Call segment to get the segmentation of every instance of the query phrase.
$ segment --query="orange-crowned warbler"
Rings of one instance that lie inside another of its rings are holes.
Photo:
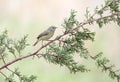
[[[50,26],[48,29],[43,32],[37,37],[37,41],[35,42],[33,46],[35,46],[40,40],[45,41],[49,40],[54,34],[55,31],[57,27],[54,26]]]

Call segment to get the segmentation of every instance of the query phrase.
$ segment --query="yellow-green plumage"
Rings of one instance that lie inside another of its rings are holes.
[[[40,40],[42,40],[44,41],[45,39],[45,41],[50,39],[54,34],[55,30],[55,29],[58,27],[52,26],[50,27],[45,31],[38,36],[37,39],[38,40],[34,43],[34,47]]]

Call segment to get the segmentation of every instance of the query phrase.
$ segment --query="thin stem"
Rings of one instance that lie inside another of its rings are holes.
[[[21,77],[12,70],[7,67],[6,68],[6,69],[18,76],[20,79]],[[2,60],[5,66],[6,63],[4,57],[1,55],[3,54],[0,55]]]
[[[104,9],[113,3],[114,0],[113,0],[100,9],[99,10],[99,11],[94,13],[88,20],[92,18],[100,11]]]
[[[105,65],[106,64],[101,63],[102,66],[101,67],[107,70],[109,73],[113,73],[114,75],[115,78],[116,76],[117,82],[119,82],[120,78],[120,76],[114,72],[117,72],[112,70],[114,69],[110,69],[112,68]],[[89,55],[88,55],[92,60],[96,61],[96,60],[93,56]],[[117,69],[117,71],[118,71],[118,70]]]
[[[0,71],[1,74],[6,78],[8,78],[4,73]]]

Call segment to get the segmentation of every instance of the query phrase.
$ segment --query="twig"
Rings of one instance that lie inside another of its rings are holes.
[[[21,77],[12,70],[7,67],[6,68],[6,69],[18,76],[20,79]],[[2,55],[3,54],[0,55],[2,60],[5,66],[6,63],[5,60]],[[4,75],[5,75],[5,74],[4,73]]]
[[[117,80],[117,82],[119,82],[120,80],[120,76],[114,72],[117,72],[115,71],[114,71],[109,67],[102,63],[101,62],[102,67],[110,73],[113,73]],[[89,55],[88,55],[91,59],[95,61],[96,60],[93,56]],[[117,69],[117,71],[118,71],[118,70]]]
[[[103,7],[97,12],[94,13],[88,20],[89,20],[95,16],[98,12],[104,9],[113,3],[114,0],[113,0],[107,4]],[[117,1],[118,0],[116,0],[116,1]],[[90,23],[91,23],[91,22],[90,21]]]
[[[0,71],[1,74],[6,78],[8,78],[4,73]]]

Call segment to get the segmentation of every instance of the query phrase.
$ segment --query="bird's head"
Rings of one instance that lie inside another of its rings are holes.
[[[55,31],[57,27],[55,26],[51,26],[50,25],[49,30]]]

